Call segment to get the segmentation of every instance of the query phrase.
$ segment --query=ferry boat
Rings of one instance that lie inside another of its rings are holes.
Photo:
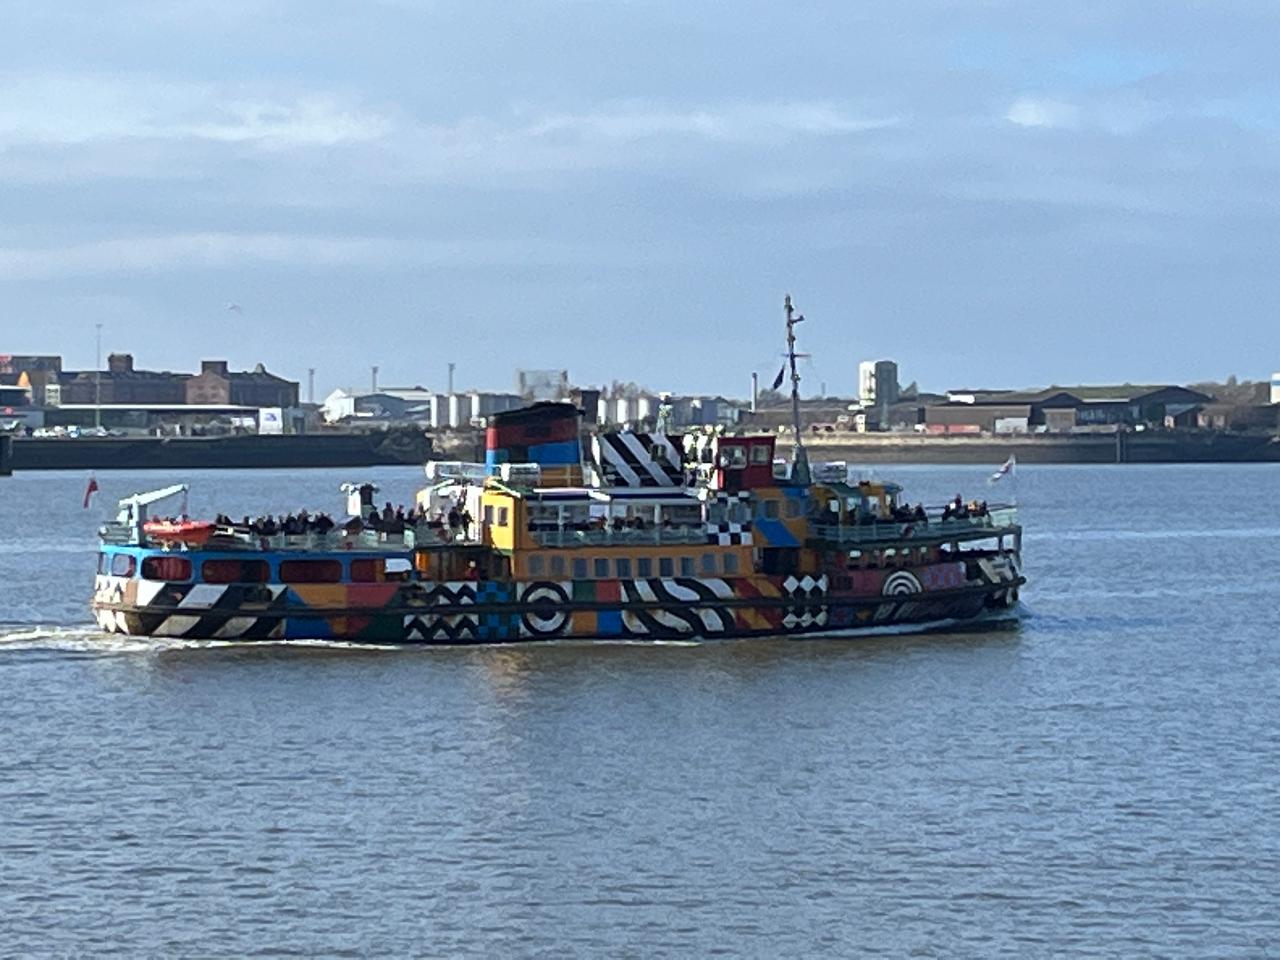
[[[790,464],[775,465],[776,435],[718,435],[684,438],[638,434],[598,434],[589,457],[583,455],[581,412],[573,404],[545,403],[492,417],[486,432],[485,465],[430,464],[415,521],[379,520],[373,484],[345,484],[350,517],[333,527],[283,533],[236,524],[151,517],[159,503],[186,492],[185,484],[123,499],[117,519],[103,527],[92,608],[103,631],[154,637],[244,641],[332,640],[384,644],[458,644],[585,640],[685,640],[754,637],[842,636],[921,631],[1018,616],[1022,529],[1013,506],[960,503],[908,509],[898,484],[848,480],[844,470],[811,469],[797,428]],[[799,422],[794,326],[799,320],[787,298],[787,339],[796,427]]]

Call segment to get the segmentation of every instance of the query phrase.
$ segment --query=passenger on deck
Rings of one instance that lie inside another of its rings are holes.
[[[459,519],[463,538],[470,539],[472,535],[472,529],[473,519],[467,508],[464,505],[459,512]],[[555,525],[548,525],[552,527]]]
[[[382,521],[389,523],[395,519],[395,512],[390,501],[386,501],[381,516]]]
[[[912,517],[913,520],[918,523],[928,523],[928,519],[927,514],[922,504],[918,504],[915,508]]]

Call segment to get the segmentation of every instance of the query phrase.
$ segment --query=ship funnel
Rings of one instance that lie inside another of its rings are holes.
[[[582,484],[582,455],[580,435],[581,411],[575,404],[559,402],[543,402],[519,409],[495,414],[490,417],[486,432],[486,472],[492,476],[498,475],[503,464],[516,463],[537,464],[543,485],[551,486],[576,486]]]

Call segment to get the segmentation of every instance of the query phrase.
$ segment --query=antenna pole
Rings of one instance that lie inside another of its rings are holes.
[[[794,325],[804,320],[804,316],[795,313],[789,293],[784,300],[787,334],[787,353],[792,384],[792,406],[794,439],[792,477],[794,483],[807,486],[811,481],[810,470],[806,451],[803,445],[801,425],[799,387],[801,379],[797,371]]]
[[[101,430],[101,369],[102,365],[101,354],[102,328],[104,324],[100,322],[95,323],[96,337],[95,382],[95,398],[94,409],[95,431]]]

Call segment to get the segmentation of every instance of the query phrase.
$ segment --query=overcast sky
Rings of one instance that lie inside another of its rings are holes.
[[[266,366],[300,380],[317,367],[317,390],[367,383],[374,363],[384,384],[444,387],[446,362],[457,361],[459,387],[510,389],[515,367],[567,367],[575,383],[636,380],[662,390],[745,394],[751,370],[776,373],[784,292],[806,313],[807,387],[852,392],[858,359],[890,356],[926,388],[1266,376],[1280,365],[1280,82],[1280,5],[1271,0],[1076,0],[894,0],[880,3],[663,0],[296,0],[5,2],[0,43],[0,352],[62,352],[71,366],[93,366],[95,321],[104,324],[104,350],[133,351],[139,366],[192,370],[203,356]]]

